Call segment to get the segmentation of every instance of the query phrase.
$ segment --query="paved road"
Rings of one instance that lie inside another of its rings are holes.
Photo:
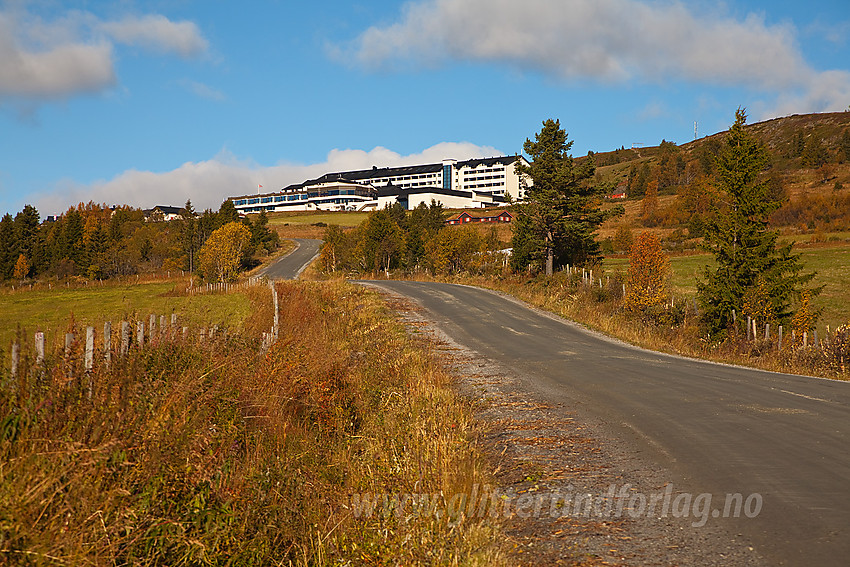
[[[755,519],[722,520],[732,532],[748,534],[763,556],[776,565],[850,565],[850,383],[779,374],[695,361],[642,350],[593,334],[565,321],[531,310],[518,303],[482,289],[433,283],[383,281],[373,283],[409,297],[427,310],[443,331],[458,342],[499,363],[523,378],[535,392],[604,424],[616,440],[665,467],[677,489],[712,493],[718,501],[728,493],[762,494],[763,509]]]
[[[277,260],[256,275],[264,275],[271,279],[297,279],[300,274],[319,253],[319,248],[323,240],[294,238],[292,239],[297,245],[296,249]]]

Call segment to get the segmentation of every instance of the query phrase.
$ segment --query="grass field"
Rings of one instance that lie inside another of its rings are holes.
[[[286,225],[299,226],[308,225],[314,225],[318,223],[331,224],[335,224],[344,227],[353,227],[357,226],[365,220],[368,215],[368,212],[358,212],[307,211],[303,212],[295,212],[273,213],[269,213],[269,226],[276,227]]]
[[[59,288],[0,294],[0,348],[6,351],[19,325],[29,334],[38,330],[44,331],[49,345],[68,328],[72,312],[79,329],[89,324],[101,329],[105,320],[112,320],[114,329],[122,319],[145,318],[151,314],[168,316],[176,312],[181,325],[196,327],[223,324],[230,326],[240,326],[251,310],[247,296],[240,293],[209,295],[184,296],[173,293],[178,283],[173,282],[78,288]]]
[[[822,294],[814,300],[815,306],[824,308],[818,327],[823,331],[828,324],[832,330],[842,324],[850,322],[850,265],[850,247],[843,245],[835,245],[812,248],[802,248],[798,250],[808,271],[816,271],[817,275],[814,285],[825,285]],[[705,266],[714,264],[712,256],[705,254],[671,257],[673,295],[680,297],[693,297],[696,292],[696,277],[701,277]],[[622,258],[609,258],[604,261],[605,269],[626,272],[629,260]]]

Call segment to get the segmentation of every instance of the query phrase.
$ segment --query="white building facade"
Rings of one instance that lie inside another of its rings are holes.
[[[505,156],[461,161],[445,160],[441,163],[389,168],[379,168],[326,174],[317,179],[286,187],[280,191],[272,193],[230,197],[239,213],[323,210],[374,210],[398,202],[408,209],[414,209],[418,204],[436,202],[447,208],[479,208],[502,205],[509,200],[523,200],[527,179],[524,184],[515,171],[515,162],[529,163],[521,156]]]

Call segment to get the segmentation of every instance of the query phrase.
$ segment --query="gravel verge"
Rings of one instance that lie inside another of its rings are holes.
[[[546,399],[505,368],[450,339],[428,316],[427,312],[406,298],[375,286],[407,325],[411,333],[430,344],[456,378],[457,388],[474,403],[475,415],[484,432],[476,442],[492,466],[505,534],[509,537],[514,561],[520,565],[717,566],[733,565],[750,566],[768,565],[744,535],[729,530],[734,524],[718,522],[707,516],[698,516],[697,495],[683,494],[674,489],[672,473],[621,446],[599,422],[570,408]],[[675,513],[675,503],[692,503],[690,516]]]

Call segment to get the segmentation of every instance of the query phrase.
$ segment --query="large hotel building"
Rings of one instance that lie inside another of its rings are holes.
[[[230,197],[239,213],[321,210],[375,210],[397,202],[409,210],[422,203],[430,204],[433,200],[447,208],[478,208],[503,205],[508,199],[519,200],[524,199],[524,189],[531,181],[519,179],[515,171],[515,163],[519,160],[528,165],[523,156],[505,156],[461,161],[445,160],[441,163],[388,168],[377,168],[326,174],[316,179],[289,186],[277,192]]]

